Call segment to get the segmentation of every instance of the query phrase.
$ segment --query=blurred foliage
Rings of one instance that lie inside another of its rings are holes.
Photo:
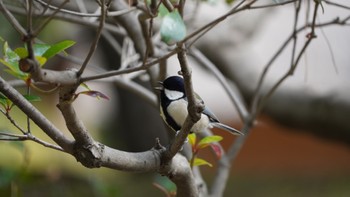
[[[279,196],[288,197],[309,197],[313,196],[322,197],[343,197],[350,196],[350,174],[321,176],[317,175],[312,176],[308,175],[303,176],[299,174],[286,176],[274,174],[266,174],[241,174],[229,181],[224,196],[232,196],[233,193],[236,196],[263,197],[281,197]]]
[[[221,149],[216,143],[220,142],[223,138],[223,137],[216,135],[211,136],[207,136],[201,139],[197,142],[197,138],[195,133],[191,133],[193,134],[188,135],[188,139],[189,143],[191,146],[192,153],[192,157],[190,161],[191,167],[196,166],[207,165],[211,167],[213,166],[212,164],[205,160],[200,158],[197,156],[200,150],[210,146],[214,152],[217,158],[220,158],[222,154],[222,150]]]
[[[147,196],[162,197],[166,195],[163,192],[151,184],[155,180],[156,183],[165,183],[162,177],[157,176],[153,174],[115,174],[111,177],[98,175],[93,172],[87,173],[83,175],[78,175],[59,171],[47,173],[39,173],[27,172],[19,174],[15,171],[5,168],[0,168],[0,196],[24,196],[28,197],[35,196],[45,196],[50,197],[63,196],[67,197],[76,196],[97,197],[140,196],[147,194]],[[280,196],[287,197],[302,196],[335,197],[350,196],[350,179],[348,175],[322,177],[316,176],[284,176],[261,174],[254,175],[250,174],[241,173],[228,182],[227,189],[224,196],[228,196],[271,197]],[[172,185],[166,185],[167,188],[172,188]],[[11,181],[4,182],[4,178]],[[110,174],[113,171],[108,170]]]

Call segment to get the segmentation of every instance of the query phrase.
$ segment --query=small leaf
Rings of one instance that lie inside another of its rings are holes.
[[[77,94],[84,94],[92,97],[99,98],[97,99],[102,98],[108,100],[109,100],[109,97],[102,93],[98,91],[90,90],[88,91],[83,91]]]
[[[15,72],[21,72],[19,69],[18,65],[18,61],[16,62],[9,62],[4,59],[0,59],[0,63],[1,63],[11,70]]]
[[[27,80],[29,76],[29,75],[20,71],[18,72],[8,69],[4,69],[4,71],[17,78],[23,80]],[[1,63],[1,59],[0,61]]]
[[[201,149],[204,148],[208,146],[212,143],[221,141],[223,138],[220,136],[214,135],[212,136],[208,136],[200,140],[200,142],[199,142],[197,147],[199,148],[197,149]]]
[[[46,58],[47,59],[49,59],[57,54],[74,45],[77,42],[70,40],[65,40],[63,41],[62,41],[53,45],[47,50],[46,51],[42,56]]]
[[[87,84],[85,83],[81,83],[80,85],[85,88],[89,90],[91,90]]]
[[[41,98],[39,96],[33,95],[23,95],[25,99],[31,102],[36,102],[41,101]]]
[[[38,62],[40,66],[42,66],[46,63],[47,59],[45,57],[39,56],[35,56],[35,57]]]
[[[2,105],[6,110],[7,106],[7,102],[8,98],[4,96],[4,95],[0,93],[0,105]]]
[[[18,67],[18,62],[20,59],[20,57],[9,47],[7,42],[5,42],[3,46],[3,51],[4,55],[3,59],[0,59],[0,62],[10,69],[16,72],[20,71]]]
[[[159,16],[162,17],[167,16],[165,15],[169,14],[169,12],[167,8],[165,7],[163,3],[161,3],[158,10]]]
[[[211,147],[218,159],[220,159],[222,155],[223,152],[222,151],[221,147],[216,144],[210,144]]]
[[[195,158],[194,161],[193,166],[196,166],[207,165],[211,167],[212,167],[212,164],[203,159],[197,158]]]
[[[4,57],[4,61],[9,62],[16,62],[21,58],[9,47],[7,42],[5,42],[3,47]]]
[[[33,45],[34,53],[35,56],[43,56],[43,55],[51,46],[48,44],[44,44],[40,43],[39,45],[38,43]]]
[[[14,51],[21,59],[24,58],[26,58],[28,56],[28,52],[26,48],[22,47],[18,47],[20,48],[16,48]]]
[[[186,27],[184,23],[182,18],[177,10],[173,10],[175,11],[169,13],[164,16],[161,26],[160,31],[162,40],[166,43],[169,44],[173,44],[185,38],[186,34]]]
[[[196,143],[196,134],[194,133],[188,135],[188,140],[192,147],[194,147]]]
[[[0,92],[0,103],[4,108],[5,110],[9,111],[11,108],[13,103],[12,102],[12,101],[2,94]]]

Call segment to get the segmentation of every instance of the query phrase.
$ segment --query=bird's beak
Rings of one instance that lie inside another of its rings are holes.
[[[161,86],[155,87],[153,88],[156,90],[162,91],[164,89],[163,84],[163,82],[159,81],[158,80],[158,84]]]

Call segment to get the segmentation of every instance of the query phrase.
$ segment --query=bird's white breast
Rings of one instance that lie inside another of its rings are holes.
[[[188,104],[186,100],[181,99],[179,100],[174,101],[168,106],[167,110],[169,114],[174,120],[176,123],[182,127],[183,124],[188,114],[187,107]],[[192,127],[191,132],[196,132],[194,133],[200,132],[208,128],[209,124],[209,119],[206,115],[202,114],[201,117],[201,119]]]
[[[164,92],[168,99],[172,100],[176,100],[182,98],[184,95],[184,93],[180,91],[171,90],[167,89],[164,89]]]

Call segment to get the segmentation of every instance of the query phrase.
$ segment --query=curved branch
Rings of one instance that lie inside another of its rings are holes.
[[[0,92],[2,93],[8,98],[17,106],[36,124],[52,139],[61,147],[63,148],[65,152],[69,153],[73,153],[73,149],[74,141],[73,141],[69,139],[56,127],[39,111],[28,101],[16,90],[12,87],[1,77],[0,78]]]

